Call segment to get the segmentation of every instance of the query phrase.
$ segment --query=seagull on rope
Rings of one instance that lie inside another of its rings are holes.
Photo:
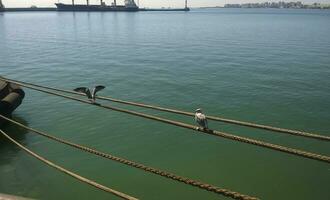
[[[74,90],[74,91],[79,92],[86,94],[86,95],[91,102],[94,103],[96,102],[96,93],[99,91],[104,89],[105,87],[106,86],[99,85],[97,86],[96,86],[90,89],[86,87],[79,87],[75,89]]]
[[[205,130],[209,130],[208,127],[208,122],[206,117],[202,112],[202,108],[201,110],[200,108],[196,110],[195,113],[195,121],[200,127],[197,128],[198,131],[201,128]]]

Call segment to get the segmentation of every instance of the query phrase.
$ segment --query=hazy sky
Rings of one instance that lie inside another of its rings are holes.
[[[57,2],[66,3],[71,3],[71,0],[2,0],[6,7],[28,7],[34,5],[41,7],[52,6]],[[263,2],[267,1],[272,2],[277,2],[281,0],[188,0],[188,4],[192,7],[209,6],[221,6],[228,3],[236,3],[257,2]],[[184,0],[140,0],[140,7],[184,7]],[[305,3],[321,2],[322,3],[330,3],[330,0],[299,0]],[[95,4],[100,2],[100,0],[90,0],[91,4]],[[86,0],[75,0],[76,3],[86,3]],[[112,0],[104,0],[107,4],[111,4]],[[117,0],[118,4],[123,2],[125,0]],[[283,0],[286,1],[300,1],[298,0]],[[139,0],[135,0],[136,2]]]

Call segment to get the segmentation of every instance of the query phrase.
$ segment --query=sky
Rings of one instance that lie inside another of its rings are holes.
[[[2,0],[3,4],[7,7],[30,7],[31,5],[35,5],[39,7],[53,7],[55,2],[67,3],[71,3],[71,0]],[[223,6],[224,4],[239,3],[245,3],[264,2],[268,1],[269,2],[276,2],[281,1],[279,0],[188,0],[189,7],[193,7],[216,6]],[[184,0],[140,0],[140,7],[184,7]],[[304,3],[308,4],[316,2],[330,4],[330,0],[281,0],[282,1],[301,1]],[[90,4],[98,4],[101,0],[90,0]],[[86,0],[75,0],[76,3],[86,4]],[[109,6],[113,0],[104,0]],[[117,4],[123,4],[124,0],[117,0]],[[139,0],[135,0],[136,2]]]

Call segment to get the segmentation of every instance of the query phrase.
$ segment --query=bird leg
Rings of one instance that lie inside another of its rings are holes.
[[[202,127],[198,127],[198,125],[195,129],[195,130],[209,133],[214,133],[214,130],[208,128]]]

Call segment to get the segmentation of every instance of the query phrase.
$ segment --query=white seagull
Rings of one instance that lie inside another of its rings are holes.
[[[195,112],[195,120],[199,125],[200,126],[204,129],[208,130],[208,122],[206,116],[203,114],[201,109],[197,109]]]
[[[84,93],[92,103],[95,103],[96,99],[96,93],[99,91],[104,89],[105,87],[106,86],[99,85],[92,88],[92,93],[91,90],[89,88],[85,87],[81,87],[74,89],[74,91]]]

